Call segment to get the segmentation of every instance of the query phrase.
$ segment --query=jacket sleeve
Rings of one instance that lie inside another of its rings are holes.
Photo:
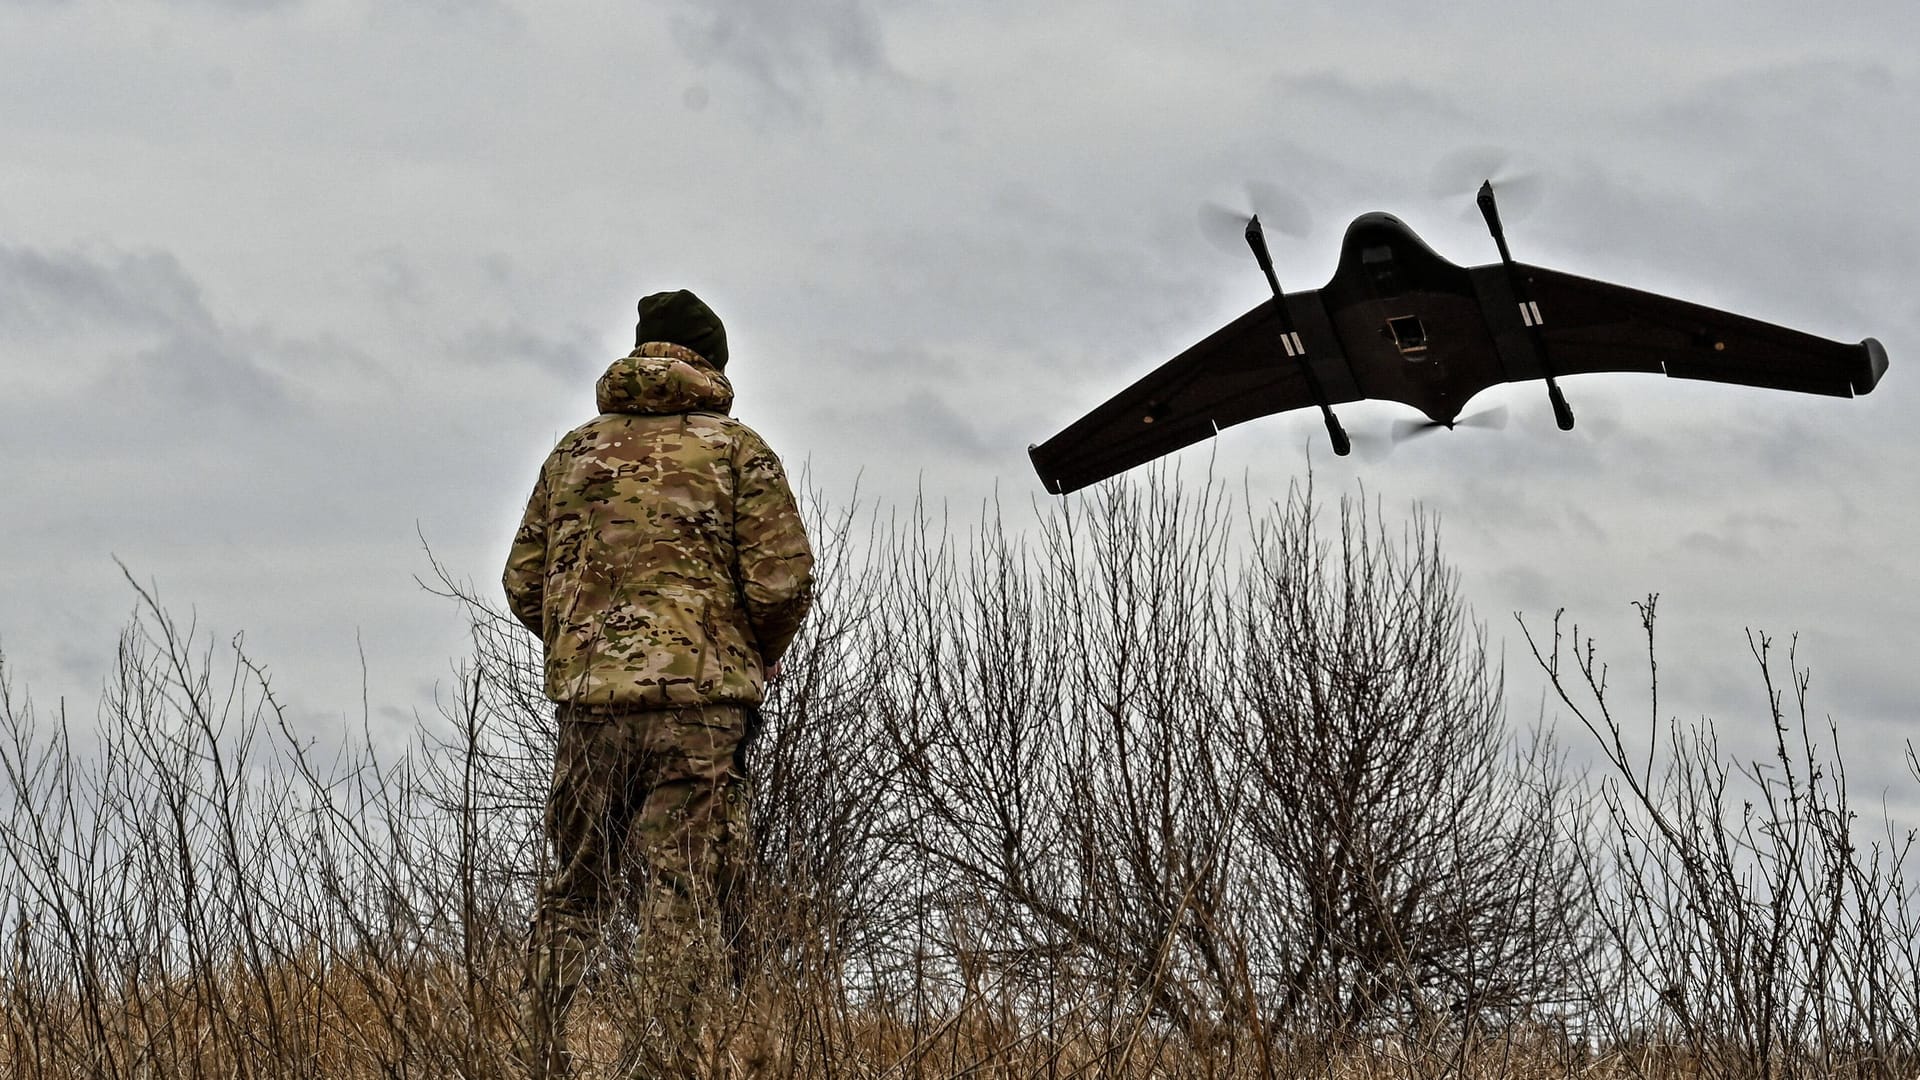
[[[514,539],[503,575],[503,583],[511,612],[536,635],[543,634],[543,612],[547,554],[548,498],[547,469],[543,466]]]
[[[735,508],[735,538],[737,554],[737,581],[749,625],[755,635],[763,663],[770,665],[778,661],[790,645],[811,603],[813,556],[800,512],[778,457],[755,432],[744,428],[736,448],[735,464],[738,480]]]

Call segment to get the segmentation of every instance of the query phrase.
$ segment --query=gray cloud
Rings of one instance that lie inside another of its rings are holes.
[[[880,20],[869,0],[728,0],[718,3],[690,4],[672,20],[673,36],[696,62],[727,67],[743,75],[770,100],[795,113],[806,112],[807,99],[823,72],[846,73],[865,77],[897,75],[886,56]]]
[[[359,260],[364,269],[366,283],[374,293],[392,302],[413,306],[421,305],[427,298],[424,274],[402,250],[393,245],[362,254]],[[510,263],[503,263],[498,275],[503,277],[509,272]]]
[[[170,253],[97,256],[72,250],[50,252],[8,245],[0,248],[0,335],[18,345],[59,345],[95,374],[89,397],[131,413],[161,414],[176,420],[238,410],[257,415],[277,415],[292,403],[283,380],[257,360],[271,345],[259,335],[220,325],[204,301],[201,288]]]
[[[1003,439],[986,436],[977,421],[964,417],[948,402],[925,391],[913,392],[891,412],[896,438],[912,434],[914,443],[924,442],[936,449],[951,454],[976,458],[993,453],[1005,444]]]
[[[1298,10],[1248,2],[1193,9],[1132,3],[927,5],[840,1],[571,6],[362,3],[322,18],[253,17],[210,0],[0,8],[0,125],[8,142],[0,274],[0,448],[8,463],[9,523],[0,535],[0,634],[80,689],[126,606],[111,552],[224,626],[248,627],[289,695],[359,701],[354,627],[366,627],[375,702],[413,703],[461,642],[412,589],[418,523],[458,573],[490,583],[540,455],[591,408],[591,380],[628,339],[635,295],[686,283],[719,305],[733,333],[743,416],[829,491],[976,501],[990,490],[1036,493],[1023,450],[1265,295],[1251,261],[1206,246],[1194,210],[1254,179],[1289,187],[1319,218],[1311,238],[1275,244],[1284,285],[1313,288],[1331,272],[1342,224],[1364,209],[1399,212],[1444,255],[1467,264],[1495,257],[1469,202],[1427,193],[1433,163],[1462,145],[1501,143],[1548,181],[1539,210],[1509,228],[1518,258],[1889,346],[1895,368],[1872,398],[1839,402],[1625,375],[1567,380],[1579,428],[1557,432],[1537,386],[1489,391],[1515,413],[1507,431],[1439,433],[1374,462],[1331,458],[1314,416],[1277,416],[1234,428],[1180,459],[1268,498],[1313,462],[1328,493],[1362,480],[1392,508],[1420,501],[1443,512],[1445,544],[1482,612],[1569,610],[1636,656],[1630,600],[1659,589],[1672,600],[1666,668],[1699,667],[1699,709],[1750,718],[1740,625],[1800,628],[1837,712],[1890,741],[1916,683],[1900,650],[1920,603],[1905,568],[1920,519],[1911,417],[1920,406],[1920,313],[1906,265],[1920,228],[1909,194],[1920,70],[1900,44],[1920,35],[1912,5],[1647,7],[1630,20],[1593,6],[1522,20],[1494,10],[1409,4]],[[1351,430],[1385,432],[1404,412],[1385,405],[1347,409]],[[1517,700],[1535,701],[1539,681],[1517,663],[1508,675]]]
[[[165,8],[222,10],[245,14],[264,12],[290,8],[304,4],[307,0],[147,0],[151,6]],[[0,7],[13,6],[25,8],[46,8],[84,5],[88,0],[0,0]]]
[[[171,2],[185,6],[200,6],[246,13],[266,12],[294,7],[303,4],[306,0],[171,0]]]
[[[200,9],[248,15],[272,12],[307,6],[310,0],[147,0],[148,6],[189,10]],[[391,9],[405,9],[443,14],[457,14],[472,11],[506,11],[511,9],[503,0],[376,0],[375,10]],[[0,0],[0,6],[45,7],[75,5],[87,0]]]
[[[1424,86],[1402,79],[1369,79],[1333,69],[1322,69],[1296,74],[1285,72],[1272,76],[1271,86],[1288,108],[1303,110],[1335,109],[1374,120],[1385,115],[1404,120],[1415,117],[1456,125],[1469,119],[1467,112],[1442,95]]]
[[[78,250],[49,251],[0,243],[0,332],[12,337],[66,335],[97,331],[106,327],[181,332],[207,332],[215,323],[203,300],[199,287],[170,253],[91,255]]]
[[[1812,60],[1770,64],[1708,79],[1672,101],[1654,107],[1651,115],[1675,133],[1715,132],[1730,140],[1789,137],[1798,153],[1844,150],[1849,156],[1867,151],[1833,122],[1838,115],[1857,111],[1862,100],[1894,100],[1901,90],[1900,81],[1885,63],[1837,59]],[[1851,117],[1878,127],[1887,117]]]
[[[486,324],[469,328],[460,334],[453,349],[459,361],[479,366],[510,364],[526,365],[554,375],[573,379],[592,378],[607,361],[598,335],[577,327],[568,337],[555,336],[517,323],[504,325]]]
[[[1754,549],[1738,537],[1724,533],[1714,533],[1694,531],[1679,539],[1681,546],[1695,553],[1712,558],[1731,560],[1744,559],[1754,554]]]

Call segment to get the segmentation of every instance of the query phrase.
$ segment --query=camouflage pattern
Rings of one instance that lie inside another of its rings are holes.
[[[543,465],[513,545],[503,579],[512,611],[545,643],[545,692],[558,703],[560,735],[545,822],[556,865],[540,889],[528,942],[521,1058],[536,1077],[565,1074],[565,1018],[605,927],[623,907],[639,940],[610,959],[628,991],[624,1069],[638,1076],[691,1074],[710,994],[722,985],[727,958],[720,913],[732,876],[729,853],[742,829],[745,792],[736,764],[750,712],[762,698],[766,669],[785,653],[810,603],[812,554],[780,461],[755,432],[727,415],[733,391],[723,375],[697,353],[673,343],[649,342],[612,365],[596,386],[600,415],[563,438]]]
[[[734,396],[726,378],[696,353],[681,346],[652,341],[611,366],[596,386],[600,415],[564,437],[543,466],[509,557],[503,580],[512,611],[546,643],[546,693],[555,701],[606,709],[661,708],[761,701],[765,668],[780,659],[810,603],[812,554],[780,460],[754,431],[726,414]]]
[[[527,959],[526,1025],[533,1075],[565,1075],[564,1017],[587,971],[603,925],[623,906],[638,947],[617,958],[617,989],[626,995],[608,1011],[627,1017],[621,1070],[635,1076],[692,1075],[712,995],[728,983],[729,969],[721,912],[734,877],[738,845],[744,842],[744,789],[737,774],[736,752],[745,733],[745,707],[725,706],[608,714],[562,706],[554,779],[545,814],[546,833],[559,861],[539,892]]]

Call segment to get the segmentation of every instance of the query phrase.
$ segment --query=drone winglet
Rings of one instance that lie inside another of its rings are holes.
[[[1245,238],[1268,282],[1275,298],[1275,307],[1282,345],[1286,354],[1297,362],[1313,399],[1320,409],[1336,455],[1345,456],[1351,453],[1351,442],[1332,410],[1330,400],[1324,387],[1313,368],[1288,308],[1286,296],[1279,283],[1257,213],[1249,219],[1245,232]]]
[[[1504,234],[1491,181],[1483,181],[1477,196],[1477,204],[1494,239],[1538,363],[1543,373],[1558,428],[1565,431],[1574,428],[1574,416],[1556,379],[1556,372],[1544,339],[1541,313],[1511,255]]]

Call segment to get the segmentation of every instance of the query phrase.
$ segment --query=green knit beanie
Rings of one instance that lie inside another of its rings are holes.
[[[728,349],[724,327],[717,315],[690,290],[654,293],[641,299],[638,305],[637,343],[666,342],[683,346],[699,354],[717,369],[724,369],[728,359]]]

